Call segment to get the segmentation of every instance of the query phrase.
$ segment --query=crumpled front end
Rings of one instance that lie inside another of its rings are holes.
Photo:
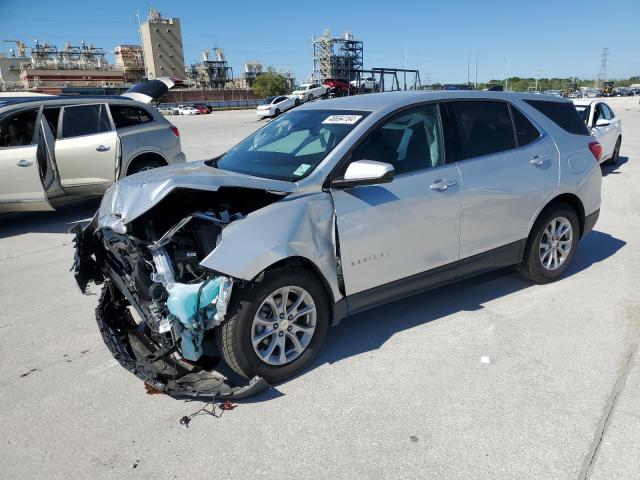
[[[264,380],[256,377],[247,383],[243,380],[234,385],[228,380],[234,375],[217,369],[218,360],[213,331],[224,321],[234,285],[242,285],[243,281],[204,267],[200,264],[215,248],[226,226],[245,217],[248,213],[283,198],[283,194],[256,189],[229,187],[213,191],[176,189],[158,201],[153,208],[139,214],[134,220],[125,224],[118,221],[118,212],[128,206],[117,204],[122,199],[114,194],[105,196],[102,206],[90,224],[83,229],[78,226],[74,227],[76,250],[74,272],[78,285],[84,294],[89,283],[104,284],[96,316],[104,340],[114,357],[126,368],[154,388],[176,396],[185,395],[236,398],[252,395],[268,387]]]

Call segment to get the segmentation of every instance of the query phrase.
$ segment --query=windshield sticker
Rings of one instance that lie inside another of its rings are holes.
[[[331,115],[325,119],[322,123],[325,124],[343,124],[352,125],[358,122],[362,117],[362,115]]]
[[[311,166],[312,165],[306,164],[301,164],[293,173],[294,176],[300,176],[304,175]]]

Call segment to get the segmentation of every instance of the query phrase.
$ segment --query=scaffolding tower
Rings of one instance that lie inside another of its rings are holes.
[[[202,61],[198,64],[194,64],[190,66],[190,76],[195,81],[197,86],[203,88],[224,88],[228,82],[233,82],[233,70],[228,63],[221,48],[215,48],[215,59],[210,59],[210,49],[205,49],[202,53]]]
[[[328,78],[339,78],[346,79],[350,81],[356,79],[356,73],[363,68],[363,41],[355,40],[351,32],[346,32],[343,37],[331,37],[330,30],[326,30],[321,37],[312,37],[313,49],[313,62],[314,66],[312,75],[314,82],[321,82]]]

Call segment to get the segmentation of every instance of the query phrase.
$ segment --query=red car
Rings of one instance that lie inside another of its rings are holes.
[[[200,114],[207,114],[211,113],[211,109],[205,105],[195,105],[194,108],[196,108]]]
[[[330,87],[329,93],[335,96],[341,96],[349,94],[350,89],[351,87],[349,82],[347,79],[337,78],[329,78],[324,80],[323,85]]]

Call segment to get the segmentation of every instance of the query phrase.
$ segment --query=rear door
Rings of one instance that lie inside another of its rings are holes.
[[[42,182],[38,153],[38,142],[39,136],[36,128],[40,111],[40,107],[22,109],[8,113],[0,118],[0,213],[29,210],[53,210],[48,202]]]
[[[457,132],[457,149],[456,153],[464,187],[460,245],[460,273],[465,275],[465,259],[487,252],[495,252],[498,260],[508,264],[517,260],[522,240],[526,239],[531,220],[555,189],[558,183],[559,169],[559,158],[555,142],[518,109],[506,102],[478,100],[474,101],[455,101],[448,104]]]
[[[118,138],[116,132],[113,128],[106,104],[102,103],[65,106],[61,113],[62,117],[55,148],[55,154],[58,170],[63,188],[71,194],[85,194],[96,195],[101,194],[115,179],[118,154]]]

